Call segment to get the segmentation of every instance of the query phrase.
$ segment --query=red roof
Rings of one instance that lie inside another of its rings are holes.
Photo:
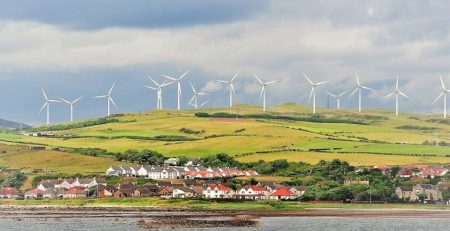
[[[6,195],[18,195],[19,193],[19,191],[15,188],[9,187],[5,187],[1,189],[0,193]]]
[[[295,196],[295,194],[288,189],[290,188],[281,187],[283,188],[278,188],[275,192],[270,195],[272,196]]]
[[[39,189],[33,189],[31,190],[26,192],[26,194],[43,194],[43,191]]]
[[[63,193],[68,194],[85,194],[84,189],[85,188],[79,187],[76,187],[72,188],[68,190],[67,190]]]
[[[221,184],[211,184],[208,188],[212,190],[216,188],[216,186],[218,190],[223,191],[233,191],[232,189],[228,187]]]
[[[255,185],[247,185],[243,187],[246,191],[247,190],[251,188],[253,191],[257,192],[266,191],[268,190],[264,187]]]

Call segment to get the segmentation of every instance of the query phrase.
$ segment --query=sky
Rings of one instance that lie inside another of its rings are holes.
[[[431,104],[441,91],[440,73],[450,89],[450,18],[448,12],[450,1],[405,0],[387,1],[324,1],[320,0],[302,1],[241,0],[232,2],[228,0],[118,1],[95,0],[87,1],[37,0],[0,1],[0,118],[36,125],[45,123],[45,112],[38,114],[44,100],[41,89],[45,89],[49,98],[74,100],[80,96],[84,97],[75,107],[75,119],[93,118],[106,115],[106,100],[91,97],[106,94],[114,81],[116,86],[112,94],[118,108],[114,113],[142,112],[156,109],[156,93],[143,86],[152,84],[147,77],[151,76],[160,82],[165,81],[162,75],[179,76],[187,70],[191,70],[182,83],[183,96],[181,108],[189,108],[187,102],[192,96],[189,80],[197,89],[212,94],[199,100],[209,100],[207,107],[222,107],[228,104],[227,90],[214,80],[232,78],[237,72],[235,103],[259,104],[260,86],[252,74],[256,74],[265,81],[276,80],[280,82],[267,87],[267,106],[271,106],[286,102],[308,103],[310,87],[302,74],[306,74],[314,81],[331,81],[317,88],[317,105],[325,108],[327,101],[326,90],[335,93],[356,88],[355,72],[359,74],[361,83],[378,91],[363,93],[363,107],[394,108],[394,100],[382,98],[393,91],[397,74],[400,80],[400,89],[412,98],[400,101],[400,110],[421,113],[440,113],[443,108],[443,101]],[[51,107],[51,122],[63,122],[69,119],[69,106],[58,102]],[[176,108],[176,85],[163,88],[164,108]],[[343,97],[341,107],[357,108],[357,97]]]

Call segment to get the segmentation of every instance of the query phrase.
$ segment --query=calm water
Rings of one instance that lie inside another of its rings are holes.
[[[261,230],[265,231],[308,230],[312,231],[321,230],[365,230],[369,231],[380,230],[386,231],[415,230],[419,231],[440,230],[450,230],[450,219],[430,218],[425,219],[413,218],[333,218],[321,217],[317,218],[305,217],[279,217],[277,218],[261,218],[262,227],[254,228],[222,228],[213,230],[237,230],[252,231]],[[147,230],[136,225],[137,219],[110,219],[90,218],[88,219],[64,219],[60,220],[50,219],[24,219],[20,221],[12,219],[0,219],[0,230],[21,231],[36,231],[59,230],[63,231],[88,230],[110,231],[121,230],[136,231]],[[206,231],[213,229],[197,229]],[[192,229],[178,229],[181,230],[194,230]]]

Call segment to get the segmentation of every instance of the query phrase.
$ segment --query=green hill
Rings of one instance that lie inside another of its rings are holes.
[[[99,148],[114,152],[123,152],[129,149],[149,149],[158,151],[167,156],[201,157],[223,152],[234,156],[241,161],[249,161],[283,159],[315,163],[322,159],[342,159],[357,165],[422,163],[450,163],[450,146],[446,146],[450,141],[450,120],[443,120],[437,115],[401,114],[398,118],[390,111],[379,109],[370,109],[361,114],[351,110],[336,111],[323,109],[315,115],[309,113],[309,108],[295,103],[286,103],[273,108],[268,112],[262,113],[260,107],[249,105],[238,105],[232,109],[208,109],[181,111],[166,110],[135,114],[122,114],[100,119],[35,128],[34,131],[51,131],[57,137],[31,137],[9,132],[0,134],[0,140],[12,142],[31,143],[60,147],[83,148]],[[437,140],[440,146],[430,145]]]

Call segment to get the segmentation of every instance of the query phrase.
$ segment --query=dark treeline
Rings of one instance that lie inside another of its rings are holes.
[[[320,123],[346,123],[350,124],[369,125],[370,123],[360,120],[341,119],[337,118],[327,118],[318,116],[302,117],[289,116],[283,115],[261,114],[245,114],[241,115],[229,113],[222,112],[216,113],[211,114],[203,112],[199,112],[195,113],[196,117],[219,118],[237,118],[237,117],[241,118],[262,119],[283,120],[300,121]]]

